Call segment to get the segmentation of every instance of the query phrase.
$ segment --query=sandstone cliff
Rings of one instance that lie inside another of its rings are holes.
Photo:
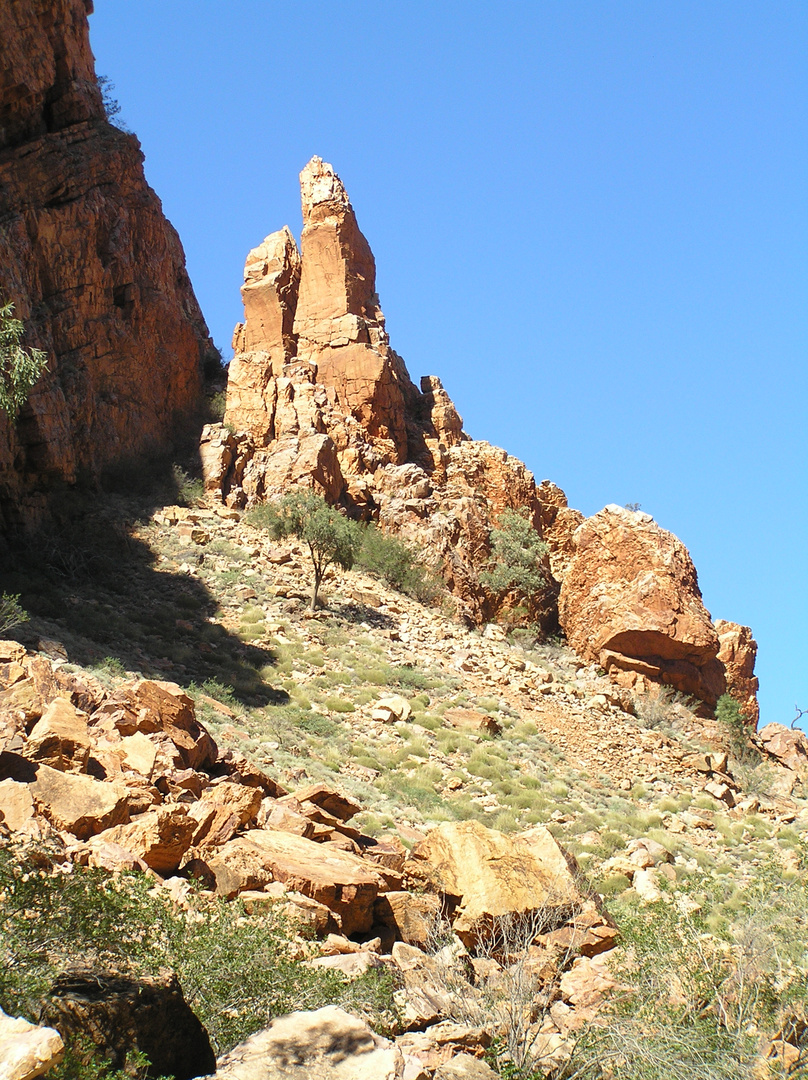
[[[0,40],[3,44],[0,71],[0,296],[15,303],[15,314],[27,324],[27,342],[47,351],[49,365],[14,424],[0,416],[0,519],[5,527],[33,519],[53,481],[74,482],[79,475],[96,476],[106,465],[166,444],[180,419],[199,403],[202,363],[212,344],[188,278],[179,237],[163,215],[159,200],[145,181],[139,141],[106,122],[89,43],[87,16],[92,10],[91,0],[9,0],[0,9]]]

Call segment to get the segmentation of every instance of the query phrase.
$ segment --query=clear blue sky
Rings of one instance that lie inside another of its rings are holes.
[[[427,373],[441,376],[473,436],[503,446],[567,492],[570,504],[591,515],[608,503],[637,502],[687,544],[696,564],[706,605],[713,615],[751,625],[759,643],[762,719],[791,723],[795,702],[808,709],[808,451],[806,444],[808,313],[808,4],[783,0],[551,0],[494,4],[451,0],[299,0],[288,4],[251,0],[97,0],[90,33],[99,72],[113,79],[124,119],[143,141],[147,175],[183,240],[194,285],[215,340],[229,357],[245,254],[284,223],[300,236],[298,172],[314,153],[330,161],[343,179],[377,260],[379,292],[393,342],[415,379]]]

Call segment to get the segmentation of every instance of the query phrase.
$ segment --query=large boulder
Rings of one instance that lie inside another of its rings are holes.
[[[603,667],[621,685],[644,687],[645,683],[664,683],[713,705],[725,686],[721,666],[716,662],[720,641],[700,595],[695,567],[684,545],[671,533],[660,528],[649,515],[612,505],[582,522],[573,536],[575,553],[566,570],[559,597],[559,620],[570,644],[580,656]]]
[[[130,823],[106,830],[98,839],[97,843],[116,844],[142,859],[154,871],[164,876],[171,874],[177,870],[185,854],[191,846],[199,829],[199,822],[188,814],[185,806],[160,806],[138,815]]]
[[[404,1062],[401,1052],[394,1044],[374,1033],[365,1022],[335,1006],[327,1006],[311,1012],[297,1012],[275,1019],[268,1028],[253,1035],[217,1061],[216,1080],[343,1080],[403,1080]]]
[[[255,829],[230,841],[207,861],[216,878],[217,891],[222,895],[233,896],[244,890],[261,889],[271,881],[280,881],[292,889],[326,906],[338,917],[344,934],[368,932],[373,924],[374,902],[383,884],[382,875],[371,865],[351,853],[322,845],[299,835],[279,831]]]
[[[784,766],[804,781],[808,781],[808,737],[804,732],[773,722],[762,728],[758,734],[760,740],[767,752]]]
[[[541,826],[515,836],[508,836],[474,821],[441,824],[411,850],[413,874],[425,874],[456,907],[452,927],[465,944],[472,945],[502,920],[512,919],[517,928],[521,919],[534,925],[536,934],[566,920],[584,902],[575,877],[573,859],[565,854],[547,829]]]
[[[57,829],[69,833],[82,840],[129,820],[129,803],[125,789],[113,783],[104,783],[84,774],[64,773],[45,765],[30,761],[16,754],[5,752],[0,755],[0,780],[10,780],[26,785],[37,811]],[[27,814],[26,801],[15,788],[8,788],[5,796],[14,799],[15,814]]]
[[[86,718],[76,710],[70,702],[58,697],[47,708],[28,736],[23,752],[24,756],[64,772],[83,772],[90,756],[91,741]]]
[[[178,1080],[191,1080],[215,1069],[215,1057],[206,1031],[185,1000],[177,977],[171,974],[139,979],[120,974],[91,970],[76,970],[60,976],[45,998],[41,1018],[58,1030],[66,1040],[81,1037],[91,1040],[114,1069],[123,1069],[128,1052],[139,1051],[149,1057],[151,1076],[170,1076]]]
[[[34,1080],[61,1062],[64,1054],[64,1044],[59,1032],[50,1027],[34,1025],[23,1018],[10,1017],[0,1008],[0,1080]]]

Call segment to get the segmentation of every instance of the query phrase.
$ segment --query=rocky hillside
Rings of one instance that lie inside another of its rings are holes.
[[[0,414],[0,532],[40,519],[47,493],[55,484],[96,477],[106,466],[167,445],[179,421],[199,408],[203,362],[213,347],[189,281],[180,239],[162,214],[160,201],[146,182],[138,139],[107,122],[89,43],[87,18],[92,0],[7,0],[0,9],[0,300],[15,304],[15,315],[26,323],[27,342],[46,350],[49,364],[15,425]]]
[[[0,756],[6,967],[0,1006],[36,1020],[38,1000],[52,986],[41,1014],[68,1042],[87,1029],[86,979],[115,976],[91,1015],[108,1017],[105,1053],[122,1062],[122,1032],[160,1067],[147,1019],[114,1020],[127,994],[168,996],[179,1010],[176,987],[147,981],[169,965],[209,1032],[221,1076],[236,1075],[255,1058],[266,1076],[357,1076],[385,1065],[390,1077],[572,1076],[595,1077],[595,1064],[663,1017],[647,964],[680,987],[677,1037],[702,1041],[703,1076],[753,1076],[749,1069],[801,1062],[798,1016],[806,975],[791,922],[804,919],[806,739],[771,725],[742,755],[731,731],[701,719],[674,697],[630,693],[566,647],[506,636],[500,626],[471,629],[359,572],[331,571],[324,610],[309,612],[310,559],[294,544],[273,542],[235,509],[164,506],[132,527],[132,541],[148,558],[121,559],[113,572],[65,575],[41,569],[30,594],[41,606],[50,589],[51,616],[35,616],[21,640],[3,645]],[[783,963],[765,1007],[743,998],[756,1031],[729,1047],[701,1025],[699,964],[714,982],[715,1002],[739,1015],[734,994],[751,925],[761,937],[743,963],[769,980],[771,948]],[[76,912],[92,883],[99,921],[120,929],[96,933]],[[24,915],[39,908],[38,933],[52,936],[55,911],[69,928],[41,951]],[[237,965],[238,980],[207,986],[211,964]],[[292,1036],[300,1041],[297,1071],[283,1073],[283,1048]],[[356,1047],[342,1067],[325,1048],[345,1037]],[[619,1004],[625,985],[636,995],[638,1018],[627,1022]],[[732,1052],[740,1061],[735,1072],[715,1072],[715,1055]],[[654,1045],[672,1062],[681,1051],[665,1032]],[[273,939],[272,980],[249,965],[268,963],[264,933]],[[106,912],[104,881],[115,882],[116,909]],[[271,1018],[300,1008],[287,1029]],[[140,919],[154,928],[144,950]],[[54,1036],[24,1028],[28,1042]],[[176,934],[176,919],[200,930]],[[162,1070],[182,1074],[175,1057]]]
[[[619,685],[633,689],[662,683],[712,706],[727,691],[737,699],[750,726],[758,722],[754,664],[756,646],[749,629],[724,621],[714,625],[701,599],[696,570],[683,544],[646,515],[610,506],[588,521],[568,506],[564,492],[548,480],[538,485],[523,463],[491,445],[468,438],[456,409],[436,376],[423,376],[419,390],[389,343],[375,285],[375,264],[345,189],[331,167],[315,156],[300,175],[304,227],[299,251],[288,227],[269,236],[247,256],[242,293],[246,320],[237,326],[228,380],[226,424],[205,429],[201,449],[207,490],[230,507],[245,507],[277,496],[295,486],[309,486],[346,509],[416,543],[437,568],[453,593],[456,614],[472,625],[507,616],[516,605],[550,631],[560,626],[581,658],[598,663]],[[544,590],[539,598],[495,594],[480,576],[491,556],[490,532],[506,510],[522,510],[546,546]]]

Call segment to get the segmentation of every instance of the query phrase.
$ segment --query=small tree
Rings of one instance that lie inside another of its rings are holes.
[[[0,597],[0,638],[4,637],[6,633],[29,620],[29,614],[20,606],[20,596],[4,593]]]
[[[13,421],[47,364],[47,353],[33,348],[27,350],[20,344],[24,331],[23,323],[13,317],[14,305],[10,302],[0,306],[0,407]]]
[[[540,564],[548,549],[531,523],[524,508],[517,510],[507,509],[501,514],[499,526],[490,532],[492,554],[489,563],[490,569],[480,574],[480,580],[495,594],[501,597],[510,592],[517,593],[529,603],[536,601],[546,584]]]
[[[265,527],[275,539],[293,536],[303,541],[308,547],[312,561],[314,574],[310,610],[316,611],[320,587],[327,569],[334,563],[349,570],[355,562],[361,543],[358,526],[329,505],[324,498],[309,491],[295,491],[286,494],[278,502],[258,507],[251,513],[251,519],[255,524]]]

